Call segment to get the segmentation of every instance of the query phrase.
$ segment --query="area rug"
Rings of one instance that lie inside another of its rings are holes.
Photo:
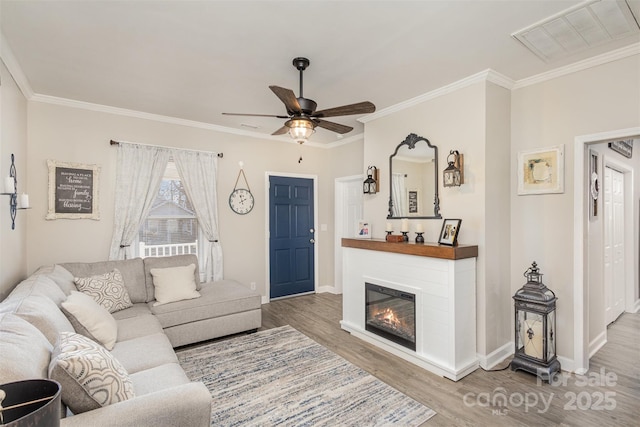
[[[178,358],[188,377],[194,381],[202,381],[212,393],[212,426],[390,426],[418,426],[435,415],[434,411],[391,387],[289,326],[285,326],[252,334],[178,351]]]

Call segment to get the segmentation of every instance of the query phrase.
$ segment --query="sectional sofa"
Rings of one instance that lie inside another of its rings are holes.
[[[0,303],[0,384],[34,378],[52,378],[62,385],[63,418],[61,426],[210,426],[211,395],[202,383],[190,382],[178,362],[173,348],[235,333],[254,330],[261,326],[261,296],[237,282],[229,280],[200,284],[196,257],[191,254],[171,257],[85,263],[68,263],[42,267],[15,287],[6,299]]]

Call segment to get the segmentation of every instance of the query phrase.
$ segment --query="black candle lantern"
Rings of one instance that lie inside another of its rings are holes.
[[[534,374],[549,382],[553,374],[560,371],[561,367],[556,354],[556,325],[555,312],[557,299],[554,293],[543,284],[541,280],[542,275],[539,270],[535,261],[532,266],[523,273],[528,282],[512,296],[515,302],[515,354],[510,366],[512,370],[523,370]]]
[[[377,187],[378,179],[378,169],[374,166],[369,166],[367,172],[368,177],[365,180],[363,184],[363,194],[376,194],[378,191]]]

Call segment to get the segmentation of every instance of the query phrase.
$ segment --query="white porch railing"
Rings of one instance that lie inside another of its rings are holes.
[[[197,249],[198,243],[197,240],[195,242],[178,244],[147,245],[143,242],[139,242],[139,255],[141,258],[152,257],[161,257],[173,255],[193,254],[197,255]]]

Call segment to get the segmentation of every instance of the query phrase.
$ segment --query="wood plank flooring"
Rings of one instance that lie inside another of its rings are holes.
[[[524,372],[508,370],[489,372],[480,369],[456,382],[435,375],[363,341],[342,330],[339,323],[342,317],[342,296],[324,293],[279,300],[263,305],[263,329],[289,325],[390,385],[436,411],[437,415],[423,425],[428,427],[439,426],[640,426],[640,314],[624,314],[608,329],[608,343],[591,359],[589,376],[581,377],[565,373],[553,384],[539,384],[534,376]]]

